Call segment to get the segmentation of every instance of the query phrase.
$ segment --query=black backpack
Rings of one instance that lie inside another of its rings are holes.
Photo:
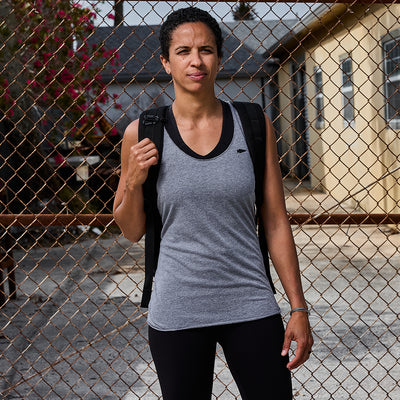
[[[159,161],[157,165],[150,167],[147,179],[143,185],[144,205],[146,216],[145,261],[145,277],[141,307],[148,307],[151,295],[153,280],[157,266],[160,246],[162,224],[160,215],[157,206],[157,194],[156,187],[163,146],[164,124],[166,120],[166,113],[169,105],[144,111],[140,116],[139,123],[138,141],[140,141],[147,137],[155,143],[159,153]],[[232,102],[240,117],[244,132],[246,141],[252,161],[255,173],[256,216],[257,220],[259,241],[264,260],[266,273],[275,294],[275,291],[270,272],[267,246],[260,212],[263,201],[263,187],[265,163],[266,134],[264,113],[260,105],[254,103]]]

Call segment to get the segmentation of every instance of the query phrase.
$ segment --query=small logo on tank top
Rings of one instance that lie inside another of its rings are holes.
[[[245,149],[241,149],[241,148],[237,150],[237,153],[242,153],[247,151]]]

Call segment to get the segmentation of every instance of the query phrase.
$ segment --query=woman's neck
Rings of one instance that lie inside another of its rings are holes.
[[[176,98],[173,103],[173,111],[175,116],[178,116],[186,120],[189,119],[193,121],[199,120],[205,117],[215,116],[221,114],[221,109],[222,109],[220,101],[213,95],[206,98],[199,98],[194,96],[189,99],[181,97]]]

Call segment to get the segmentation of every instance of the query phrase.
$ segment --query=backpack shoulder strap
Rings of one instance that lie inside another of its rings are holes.
[[[158,155],[159,159],[157,164],[150,167],[147,178],[143,186],[143,191],[145,203],[145,211],[156,204],[156,186],[159,170],[159,168],[162,156],[164,132],[164,127],[168,106],[162,106],[164,107],[155,108],[144,111],[139,117],[138,136],[139,142],[145,138],[148,138],[153,141],[158,151]]]
[[[146,181],[143,185],[144,207],[146,215],[146,229],[145,252],[145,278],[141,303],[141,307],[148,307],[152,289],[152,284],[157,265],[160,245],[160,241],[162,224],[160,215],[157,206],[157,192],[156,188],[163,147],[164,127],[168,106],[164,106],[159,108],[146,110],[139,116],[138,139],[140,141],[147,137],[154,142],[159,154],[159,159],[157,164],[150,167]]]
[[[265,236],[265,232],[260,212],[263,201],[263,188],[265,169],[266,145],[266,131],[265,116],[262,108],[258,103],[238,102],[232,103],[238,112],[242,125],[246,141],[252,161],[254,170],[255,178],[256,212],[256,217],[258,221],[258,232],[260,248],[263,255],[265,270],[273,292],[276,293],[271,276],[269,264],[268,249]]]
[[[142,112],[139,118],[138,139],[140,141],[147,137],[154,142],[159,152],[162,152],[163,136],[163,131],[164,125],[166,118],[166,113],[169,106],[161,106],[163,107],[149,109]]]
[[[241,102],[232,102],[238,112],[243,128],[246,141],[252,161],[255,173],[256,187],[255,191],[256,195],[256,201],[257,209],[261,207],[263,200],[263,186],[265,166],[266,131],[264,112],[259,104],[255,103]]]

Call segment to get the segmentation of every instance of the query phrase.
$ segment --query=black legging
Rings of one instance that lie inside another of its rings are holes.
[[[274,316],[253,321],[217,326],[174,331],[159,331],[149,327],[149,339],[151,352],[155,363],[164,400],[211,400],[215,355],[217,341],[222,346],[229,368],[241,394],[242,400],[292,400],[291,374],[286,367],[288,357],[282,357],[281,353],[284,336],[284,328],[280,314]]]

